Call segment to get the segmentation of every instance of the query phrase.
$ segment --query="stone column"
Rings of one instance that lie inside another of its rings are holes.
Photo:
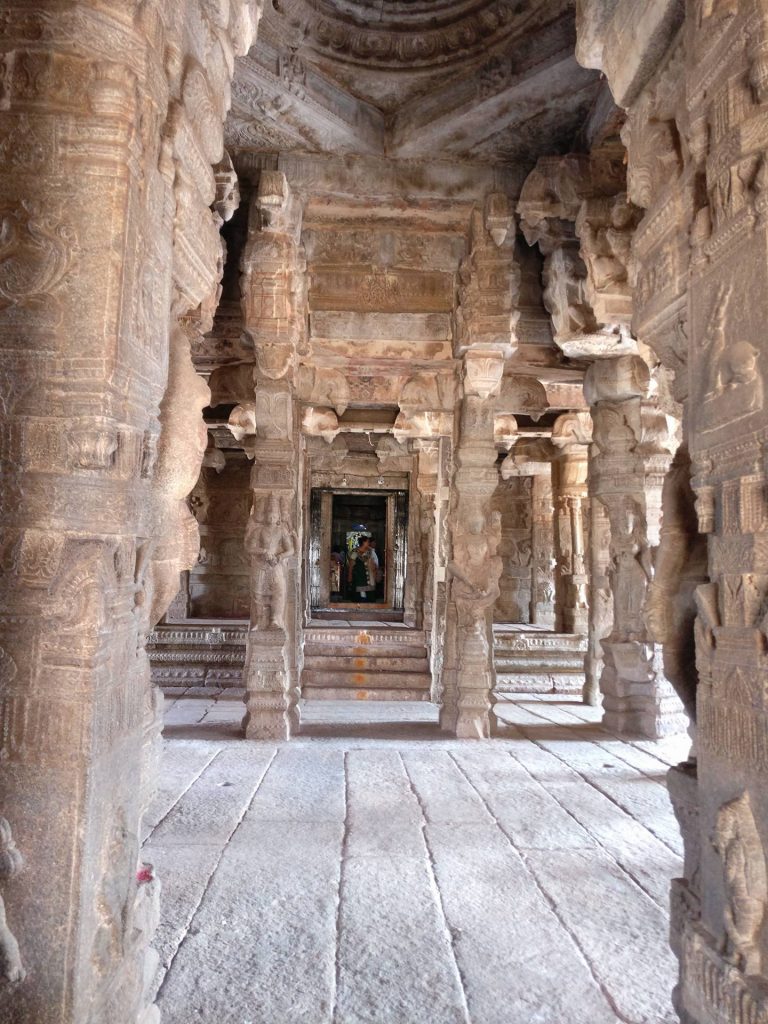
[[[532,538],[531,542],[532,554],[531,560],[532,576],[531,623],[551,629],[555,629],[555,594],[553,570],[556,563],[554,555],[554,510],[551,471],[551,466],[549,472],[533,475],[532,500]]]
[[[417,441],[417,476],[416,480],[418,520],[416,534],[418,549],[417,553],[418,565],[417,595],[415,605],[416,623],[430,640],[434,623],[436,546],[437,536],[436,510],[438,479],[439,440],[423,442]]]
[[[645,601],[654,574],[652,550],[659,544],[662,484],[671,460],[670,449],[675,447],[668,420],[654,401],[649,401],[650,374],[646,363],[638,356],[625,356],[593,363],[585,378],[585,394],[592,408],[595,444],[590,477],[591,496],[605,506],[610,523],[610,579],[614,606],[613,625],[610,635],[603,641],[604,665],[601,680],[605,725],[614,732],[657,737],[685,729],[685,718],[679,701],[663,672],[661,649],[650,640],[644,615]]]
[[[254,344],[256,396],[252,407],[253,504],[244,542],[252,560],[251,613],[244,677],[247,709],[243,724],[247,739],[288,739],[299,725],[299,682],[301,663],[301,630],[298,569],[301,544],[302,453],[298,403],[295,386],[296,358],[306,332],[305,267],[300,247],[301,211],[282,172],[263,171],[251,209],[248,239],[243,257],[242,297],[246,333]]]
[[[514,222],[504,195],[488,195],[484,209],[474,209],[470,227],[470,250],[460,267],[459,305],[454,316],[454,354],[463,358],[462,392],[456,416],[454,462],[449,512],[450,555],[446,572],[448,582],[441,727],[465,738],[488,738],[493,724],[492,691],[495,676],[493,662],[492,608],[497,598],[502,565],[498,552],[501,527],[499,516],[492,512],[491,499],[498,483],[494,398],[500,394],[505,358],[512,354],[516,340],[515,327],[519,314],[515,307],[521,275],[514,256],[515,239]]]
[[[491,500],[498,482],[493,405],[488,399],[500,386],[504,363],[503,354],[495,349],[473,349],[465,355],[463,391],[450,513],[452,558],[448,565],[449,589],[450,663],[451,679],[447,678],[440,727],[453,731],[461,738],[489,738],[494,720],[492,711],[493,661],[492,608],[498,596],[502,562],[497,553],[501,537],[500,515],[491,510]]]
[[[594,498],[589,501],[589,543],[588,568],[589,574],[588,597],[589,606],[588,645],[585,661],[585,683],[583,691],[584,704],[595,706],[600,703],[600,680],[603,668],[603,640],[610,634],[613,624],[613,604],[609,576],[610,554],[610,523],[606,509],[602,502]],[[593,458],[594,445],[590,447],[588,481],[594,478]],[[593,485],[588,483],[589,491],[593,493]]]
[[[5,4],[1,117],[3,246],[0,255],[0,477],[0,764],[2,898],[0,1018],[5,1024],[152,1024],[159,1014],[148,1002],[156,961],[146,950],[157,920],[158,880],[138,863],[141,813],[152,784],[150,765],[158,708],[144,649],[146,629],[165,610],[195,543],[194,528],[181,506],[199,468],[200,410],[208,390],[194,375],[179,319],[208,301],[221,259],[212,165],[222,158],[222,124],[233,55],[248,49],[255,29],[255,5],[237,2],[223,15],[194,0],[171,5],[72,3]],[[186,410],[178,418],[180,390],[188,387]],[[193,53],[206,51],[204,69]]]
[[[530,503],[530,549],[527,561],[529,566],[531,593],[529,619],[531,623],[555,629],[555,572],[556,562],[554,552],[554,515],[552,477],[552,456],[554,450],[548,440],[521,438],[514,443],[509,454],[501,464],[501,478],[505,480],[515,477],[527,477],[531,480]]]
[[[557,632],[586,634],[588,630],[588,582],[584,522],[584,512],[587,500],[588,445],[591,439],[591,421],[588,413],[568,413],[559,417],[553,427],[552,442],[557,451],[553,463],[553,474],[555,502],[556,609],[555,628]]]

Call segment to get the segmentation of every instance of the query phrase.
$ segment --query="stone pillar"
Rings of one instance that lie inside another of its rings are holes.
[[[613,603],[609,577],[610,555],[610,523],[606,509],[601,501],[593,499],[589,501],[589,546],[588,567],[589,575],[588,598],[589,603],[588,646],[585,661],[585,683],[583,691],[584,704],[595,706],[600,703],[600,680],[603,668],[603,640],[610,634],[613,624]],[[594,445],[590,447],[588,481],[594,478],[593,458]],[[588,484],[591,494],[594,488]]]
[[[157,920],[158,881],[138,863],[141,813],[152,784],[150,762],[158,709],[144,649],[146,630],[170,602],[196,538],[181,503],[199,467],[199,413],[208,389],[194,376],[180,319],[206,302],[216,284],[221,257],[212,166],[222,158],[222,124],[233,55],[248,49],[255,29],[255,4],[231,3],[225,16],[194,0],[174,4],[103,4],[74,0],[66,4],[2,4],[4,37],[2,111],[3,239],[0,261],[0,439],[0,764],[0,860],[3,874],[1,1020],[6,1024],[151,1024],[159,1015],[148,1001],[156,961],[146,950]],[[179,388],[190,386],[186,409],[179,419]],[[183,452],[182,465],[172,466],[171,452]],[[206,51],[205,68],[194,56]]]
[[[554,511],[551,466],[548,472],[538,473],[533,476],[531,504],[532,508],[531,566],[532,580],[531,612],[530,623],[551,629],[555,629],[555,592],[553,571],[556,564],[554,553]]]
[[[298,726],[302,633],[299,599],[299,556],[301,548],[302,458],[299,410],[295,382],[297,352],[306,337],[305,267],[300,247],[301,211],[282,172],[262,171],[250,212],[249,233],[243,257],[242,298],[246,333],[254,344],[256,396],[252,407],[252,474],[253,504],[244,542],[251,557],[251,616],[244,673],[247,711],[242,724],[248,739],[288,739]]]
[[[552,442],[557,451],[553,464],[555,512],[556,601],[555,630],[564,633],[588,633],[588,582],[584,522],[584,512],[587,500],[588,445],[591,439],[591,423],[588,413],[568,413],[559,417],[553,427]]]
[[[488,738],[493,724],[492,693],[495,676],[493,661],[492,608],[497,598],[502,565],[498,552],[501,526],[499,516],[492,511],[491,500],[498,482],[494,399],[501,391],[505,359],[512,354],[516,340],[515,329],[519,314],[515,307],[521,275],[514,256],[515,241],[514,220],[504,195],[488,195],[484,209],[473,210],[470,228],[470,252],[460,266],[459,303],[454,320],[454,354],[463,358],[462,394],[457,407],[454,460],[449,512],[450,555],[446,572],[448,585],[441,727],[465,738]]]
[[[612,633],[603,641],[604,665],[601,680],[605,725],[612,731],[654,738],[684,729],[685,721],[680,703],[663,671],[661,650],[650,640],[644,616],[645,600],[654,573],[652,552],[659,542],[662,485],[675,443],[668,420],[654,401],[649,401],[650,374],[644,361],[636,355],[596,361],[589,369],[585,380],[585,394],[592,408],[595,446],[590,472],[591,496],[605,506],[610,523],[610,578],[614,609]]]
[[[447,678],[440,727],[453,731],[461,738],[489,738],[494,722],[492,710],[493,661],[492,608],[498,596],[502,562],[497,552],[501,537],[500,515],[491,510],[491,500],[498,482],[493,405],[488,399],[500,386],[504,361],[502,352],[492,349],[474,349],[466,354],[464,362],[464,395],[461,402],[459,432],[456,450],[450,513],[452,558],[448,565],[449,589],[450,663],[451,679]]]
[[[530,531],[527,564],[530,574],[531,599],[528,622],[554,629],[555,625],[555,588],[554,517],[552,477],[552,458],[554,449],[548,440],[523,438],[516,441],[501,465],[502,480],[518,477],[528,478],[531,484],[529,499]]]
[[[417,555],[418,575],[415,608],[416,623],[430,640],[434,622],[435,598],[437,525],[436,520],[439,453],[439,440],[416,443],[418,449],[416,486],[417,494]]]

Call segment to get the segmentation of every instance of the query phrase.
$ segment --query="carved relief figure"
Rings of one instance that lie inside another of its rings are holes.
[[[704,349],[708,349],[709,375],[709,386],[704,398],[705,408],[709,409],[708,417],[714,424],[763,408],[763,382],[757,365],[760,354],[757,348],[741,337],[730,341],[726,338],[726,314],[733,290],[731,285],[721,285],[716,294],[711,323],[703,338]]]
[[[633,497],[625,496],[620,505],[611,515],[612,527],[611,549],[612,558],[609,570],[611,589],[614,595],[616,628],[625,640],[643,639],[645,632],[643,611],[647,586],[652,581],[653,573],[650,549],[647,542],[645,516],[638,502]]]
[[[296,543],[294,534],[285,524],[286,520],[277,495],[261,496],[254,504],[246,531],[245,546],[251,556],[254,573],[253,595],[255,606],[252,621],[256,628],[285,630],[285,617],[287,598],[288,559],[296,553]]]
[[[454,540],[454,559],[448,564],[448,572],[454,579],[453,591],[458,607],[460,625],[478,634],[486,632],[486,609],[494,604],[500,594],[499,581],[502,571],[502,560],[497,553],[501,538],[501,515],[497,512],[493,512],[490,530],[486,530],[486,519],[480,514],[473,515],[464,526],[457,531]]]
[[[763,848],[751,808],[749,796],[746,792],[739,797],[723,805],[717,815],[713,843],[722,860],[726,894],[724,913],[725,932],[724,955],[746,974],[759,973],[761,964],[758,937],[765,913],[768,888]]]
[[[626,201],[626,197],[618,196],[612,203],[607,221],[603,223],[587,215],[580,224],[582,254],[589,267],[593,287],[599,292],[617,285],[626,285],[630,278],[632,237],[637,221],[637,210]]]
[[[0,978],[11,985],[24,981],[26,974],[22,961],[18,943],[8,924],[3,899],[0,895]],[[11,829],[7,819],[0,817],[0,879],[12,878],[22,867],[22,857],[13,840]]]
[[[699,533],[691,480],[690,456],[686,445],[680,445],[663,485],[662,500],[663,512],[659,547],[655,554],[654,577],[646,599],[645,618],[649,635],[655,642],[662,644],[665,674],[681,699],[691,722],[696,720],[696,691],[698,679],[695,663],[694,623],[696,616],[695,592],[697,585],[707,580],[707,538]]]

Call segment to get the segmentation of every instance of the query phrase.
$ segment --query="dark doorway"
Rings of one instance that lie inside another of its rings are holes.
[[[365,491],[313,489],[311,493],[309,551],[310,581],[310,603],[313,611],[368,606],[380,609],[399,610],[403,608],[407,534],[407,491]]]

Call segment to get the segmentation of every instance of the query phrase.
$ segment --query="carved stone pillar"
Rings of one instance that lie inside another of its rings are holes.
[[[247,709],[243,724],[247,739],[288,739],[299,724],[299,682],[301,663],[301,624],[298,569],[301,540],[302,453],[298,403],[294,381],[297,352],[305,338],[306,314],[303,253],[299,247],[301,212],[282,173],[263,171],[251,209],[248,239],[243,257],[242,298],[246,332],[254,344],[256,389],[252,415],[250,452],[254,460],[251,478],[253,504],[244,542],[251,559],[251,617],[244,674]]]
[[[527,478],[530,482],[527,504],[530,528],[522,538],[527,546],[523,557],[529,572],[530,594],[530,607],[527,619],[521,620],[555,629],[555,568],[554,515],[552,477],[552,460],[555,449],[547,439],[519,438],[512,446],[500,469],[502,479]],[[501,487],[497,495],[497,505],[504,491]],[[498,621],[515,621],[507,618]]]
[[[532,581],[531,608],[531,623],[551,629],[555,629],[555,601],[554,568],[556,564],[554,553],[554,510],[551,467],[549,472],[538,473],[533,476],[531,501],[532,511],[531,559]]]
[[[604,666],[601,678],[605,725],[613,731],[655,737],[682,730],[686,726],[682,708],[668,680],[664,677],[661,650],[650,640],[644,616],[646,596],[653,577],[653,550],[659,543],[662,485],[676,441],[670,435],[670,424],[655,402],[647,400],[651,378],[645,362],[635,355],[595,362],[589,369],[585,380],[585,393],[592,408],[595,448],[590,469],[590,494],[606,507],[611,530],[609,575],[614,605],[612,633],[603,642]]]
[[[492,612],[498,594],[502,564],[498,554],[501,526],[499,516],[492,511],[491,500],[498,482],[494,397],[500,395],[505,358],[511,354],[516,340],[515,327],[519,314],[514,307],[519,288],[520,272],[514,257],[515,236],[513,219],[503,195],[488,196],[484,210],[473,210],[470,232],[470,252],[460,266],[459,305],[455,313],[454,353],[463,358],[462,398],[459,404],[449,513],[450,557],[447,567],[447,603],[441,727],[467,739],[489,737],[493,723],[492,692],[494,682]]]
[[[557,452],[553,461],[553,482],[555,509],[556,605],[556,630],[565,633],[586,633],[588,626],[588,579],[584,521],[587,498],[588,445],[591,439],[591,421],[588,413],[568,413],[559,417],[553,427],[552,442]]]
[[[5,46],[0,129],[4,241],[0,255],[0,478],[0,805],[26,863],[3,889],[1,1019],[5,1024],[148,1024],[158,1018],[149,998],[156,959],[146,950],[156,923],[159,882],[138,863],[141,814],[152,783],[150,765],[158,709],[144,650],[146,628],[168,605],[195,542],[181,505],[199,467],[196,426],[207,389],[194,375],[178,320],[206,302],[217,281],[221,258],[213,165],[222,158],[222,128],[233,55],[248,49],[255,29],[255,5],[231,3],[225,15],[195,0],[177,5],[172,15],[158,5],[73,3],[2,6]],[[17,853],[5,821],[0,823],[1,873],[10,876]],[[176,417],[179,385],[192,385],[183,424]],[[184,453],[174,470],[165,452]],[[20,970],[5,925],[18,942]],[[205,68],[194,56],[206,51]]]
[[[613,624],[613,601],[609,578],[610,556],[610,521],[605,507],[601,501],[592,498],[589,503],[589,534],[588,557],[589,582],[588,591],[589,606],[588,645],[585,661],[585,683],[583,691],[583,702],[596,707],[600,700],[600,680],[603,668],[603,640],[610,634]],[[593,444],[590,448],[588,480],[594,476],[593,461]],[[594,490],[589,486],[590,494]]]
[[[431,639],[434,620],[435,600],[437,524],[436,520],[437,510],[436,506],[437,496],[439,457],[439,440],[416,443],[418,447],[418,468],[416,481],[417,495],[417,517],[416,530],[418,575],[415,606],[416,625]]]
[[[440,727],[453,731],[461,738],[489,738],[494,721],[492,710],[493,666],[492,608],[498,596],[502,562],[497,552],[501,537],[500,514],[492,512],[491,501],[498,482],[493,405],[488,399],[499,388],[503,369],[503,353],[493,349],[474,349],[466,354],[464,362],[464,396],[462,400],[450,512],[452,557],[447,569],[450,581],[449,601],[450,660],[446,660],[446,681]]]

